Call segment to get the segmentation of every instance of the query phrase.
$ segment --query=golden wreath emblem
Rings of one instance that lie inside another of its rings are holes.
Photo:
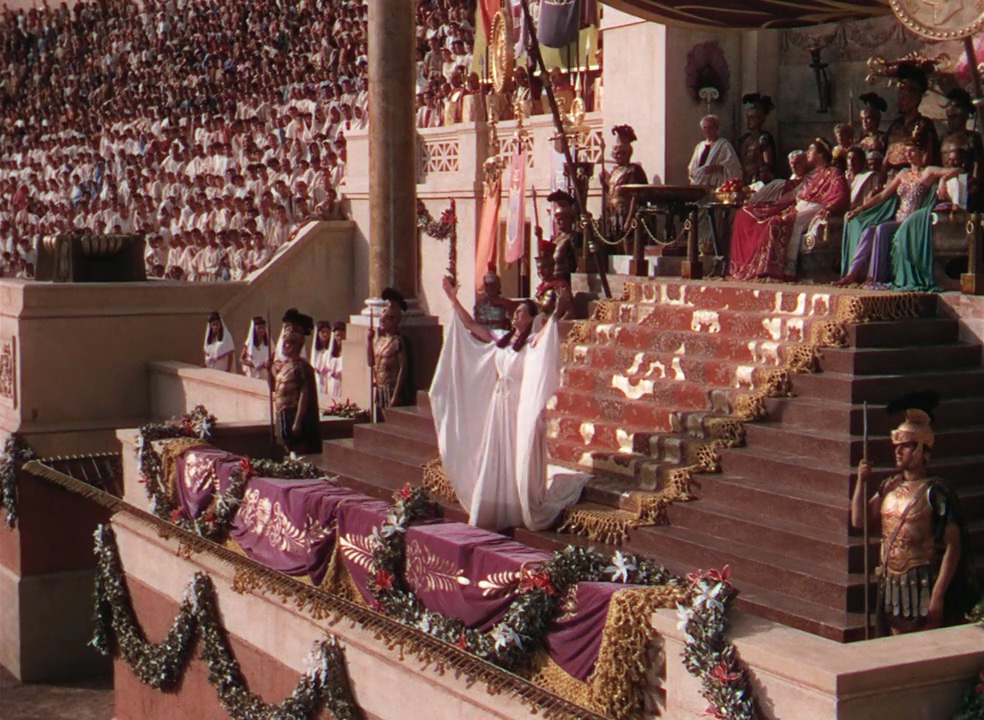
[[[496,92],[502,92],[512,75],[515,61],[513,48],[510,16],[501,8],[493,17],[489,43],[490,51],[490,68],[492,83]]]

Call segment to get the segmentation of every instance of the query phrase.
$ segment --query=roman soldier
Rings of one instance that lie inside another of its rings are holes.
[[[572,274],[577,271],[577,255],[575,247],[575,226],[577,215],[574,198],[568,193],[561,190],[556,190],[548,195],[547,201],[554,204],[553,217],[553,232],[552,241],[555,245],[554,256],[554,269],[555,277],[564,281],[570,287]]]
[[[544,319],[548,318],[557,310],[559,305],[569,306],[568,301],[571,293],[569,284],[555,275],[555,257],[556,247],[553,242],[540,240],[538,244],[538,253],[536,259],[538,274],[541,280],[535,291],[535,299],[539,312],[540,318]],[[565,310],[563,316],[557,319],[566,319],[569,310]]]
[[[772,174],[776,174],[776,144],[772,134],[763,129],[765,118],[775,108],[772,97],[755,92],[743,95],[742,102],[745,108],[747,132],[740,137],[737,144],[738,157],[741,163],[743,181],[746,186],[756,181],[760,167],[765,164],[772,170]]]
[[[888,110],[887,101],[875,92],[863,93],[859,98],[863,106],[860,111],[862,134],[857,144],[864,150],[868,168],[873,171],[880,172],[887,146],[886,134],[880,130],[881,115]]]
[[[960,516],[956,495],[943,480],[928,475],[927,468],[935,438],[931,423],[939,394],[929,391],[909,394],[888,405],[889,413],[904,412],[906,418],[891,434],[898,473],[883,481],[867,504],[869,523],[881,532],[881,566],[876,619],[880,634],[898,634],[959,623],[977,600],[976,581],[972,565],[967,529]],[[866,460],[859,463],[858,476],[851,507],[851,523],[856,528],[862,527],[867,484],[871,476],[871,466]]]
[[[897,66],[898,91],[897,104],[899,115],[889,126],[886,136],[886,151],[882,174],[887,179],[892,178],[900,170],[909,166],[907,145],[914,139],[923,151],[927,167],[940,165],[939,141],[934,122],[918,112],[923,97],[928,89],[928,80],[925,72],[916,65],[909,63],[902,63]]]
[[[380,297],[388,303],[379,317],[379,326],[377,330],[370,328],[367,338],[367,361],[373,375],[374,390],[373,407],[378,416],[379,411],[390,407],[410,404],[407,390],[411,385],[409,367],[409,351],[405,339],[397,330],[408,305],[402,294],[392,288],[385,288]]]
[[[976,208],[977,197],[984,180],[984,144],[981,133],[974,130],[967,130],[966,126],[970,116],[976,114],[976,109],[968,92],[958,88],[947,94],[948,101],[944,107],[946,115],[948,129],[941,141],[941,151],[944,162],[949,168],[955,166],[955,158],[961,159],[968,178],[968,194],[975,198],[972,207]]]
[[[621,237],[628,231],[635,205],[627,198],[623,197],[619,190],[624,184],[648,184],[648,178],[641,164],[631,162],[633,151],[632,143],[638,138],[630,125],[619,125],[612,128],[612,134],[617,138],[612,150],[612,157],[616,165],[610,172],[603,171],[600,178],[607,200],[608,217],[606,230],[612,239]]]

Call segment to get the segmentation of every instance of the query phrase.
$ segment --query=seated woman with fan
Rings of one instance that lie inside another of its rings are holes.
[[[832,164],[832,150],[825,140],[817,138],[810,145],[807,151],[809,173],[797,188],[781,196],[775,203],[747,204],[735,217],[731,240],[730,277],[739,281],[760,278],[795,280],[797,260],[804,235],[812,222],[825,215],[837,215],[847,210],[850,193],[844,174]]]

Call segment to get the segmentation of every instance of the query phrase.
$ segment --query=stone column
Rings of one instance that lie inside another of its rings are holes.
[[[369,253],[369,294],[377,299],[386,286],[396,287],[409,298],[415,298],[417,293],[416,172],[415,120],[415,34],[414,3],[403,0],[373,0],[369,7],[368,28],[369,114],[369,188],[370,192]]]

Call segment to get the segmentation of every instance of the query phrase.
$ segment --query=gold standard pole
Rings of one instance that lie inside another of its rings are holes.
[[[587,193],[582,191],[580,185],[576,180],[576,167],[566,132],[561,119],[558,105],[551,85],[548,79],[549,75],[540,51],[535,31],[536,27],[529,9],[528,0],[520,0],[526,24],[531,30],[529,45],[527,49],[544,78],[543,87],[546,94],[567,166],[569,171],[568,176],[575,180],[573,184],[574,196],[580,217],[584,219],[589,218],[587,210]],[[603,258],[596,248],[593,252],[595,259],[600,282],[606,299],[610,299],[612,296],[605,268],[602,264]],[[594,247],[594,241],[590,240],[591,230],[590,223],[584,223],[585,243],[586,248]]]
[[[867,488],[866,482],[862,492],[863,502],[863,541],[864,585],[864,603],[865,625],[864,634],[866,640],[870,639],[870,578],[869,555],[869,518]],[[868,458],[868,409],[866,400],[863,406],[863,459],[867,464]]]
[[[267,336],[268,358],[267,368],[268,374],[269,415],[270,429],[270,438],[271,460],[275,460],[277,447],[275,421],[273,389],[275,381],[273,365],[271,334],[270,312],[268,307],[266,316],[267,318]]]
[[[377,411],[376,404],[375,389],[374,366],[374,361],[375,357],[374,348],[372,353],[373,361],[369,368],[370,409],[370,423],[377,423],[376,413]],[[374,341],[374,309],[370,304],[370,336],[371,334],[370,347]]]

